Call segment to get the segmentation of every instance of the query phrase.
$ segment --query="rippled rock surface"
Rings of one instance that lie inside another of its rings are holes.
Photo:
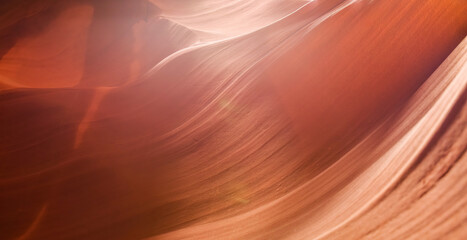
[[[467,239],[467,7],[464,0],[152,0],[14,0],[2,4],[0,11],[0,239],[40,240],[45,239],[151,239],[156,240],[217,239]]]

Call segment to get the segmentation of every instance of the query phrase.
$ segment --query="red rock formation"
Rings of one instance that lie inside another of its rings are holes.
[[[213,0],[116,0],[90,1],[86,0],[48,1],[23,0],[9,2],[0,9],[0,239],[386,239],[467,239],[467,168],[466,97],[467,75],[467,4],[461,0],[324,0],[320,1],[248,0],[225,1]]]

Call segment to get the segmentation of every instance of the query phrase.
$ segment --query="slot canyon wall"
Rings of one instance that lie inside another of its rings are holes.
[[[38,240],[45,239],[140,239],[163,240],[198,239],[292,239],[467,239],[467,2],[462,0],[146,0],[14,0],[0,4],[0,239]]]

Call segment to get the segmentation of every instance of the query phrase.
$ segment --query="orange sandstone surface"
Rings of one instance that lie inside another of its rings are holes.
[[[279,239],[467,239],[467,3],[463,0],[237,0],[233,1],[217,0],[19,0],[5,2],[0,8],[0,239],[98,239],[142,239],[165,240],[196,239]]]

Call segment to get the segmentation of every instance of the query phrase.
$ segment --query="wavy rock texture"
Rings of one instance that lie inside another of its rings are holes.
[[[0,239],[330,239],[467,239],[467,40],[467,3],[463,0],[263,0],[98,0],[18,0],[4,3],[0,10]]]

